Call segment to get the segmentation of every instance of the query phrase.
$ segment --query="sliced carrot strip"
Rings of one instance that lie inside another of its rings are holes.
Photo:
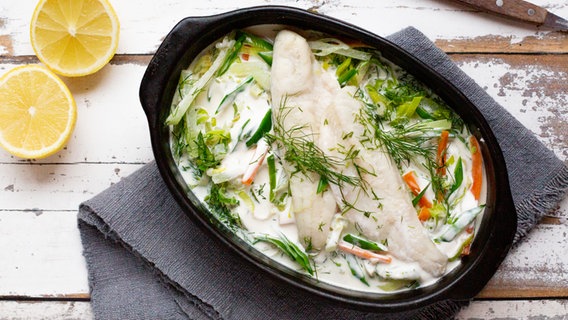
[[[470,143],[472,155],[472,176],[473,182],[471,187],[471,191],[475,199],[479,200],[481,194],[481,190],[483,181],[483,168],[482,166],[483,162],[481,153],[480,146],[475,136],[470,136]]]
[[[417,196],[421,191],[420,187],[418,183],[415,175],[413,171],[409,171],[403,175],[403,179],[410,189],[414,196]],[[419,201],[418,204],[422,207],[430,208],[432,207],[432,203],[424,196],[422,196]]]
[[[376,263],[376,262],[391,263],[392,259],[391,257],[373,252],[359,247],[344,241],[340,241],[337,246],[341,250],[345,252],[350,253],[361,258],[369,260]]]
[[[241,182],[245,185],[249,185],[253,182],[255,177],[265,158],[269,150],[268,144],[262,138],[258,144],[253,156],[250,161],[242,178]]]
[[[437,173],[441,175],[445,175],[446,173],[446,165],[445,167],[446,159],[446,151],[448,144],[449,137],[449,133],[447,130],[443,130],[445,131],[442,131],[440,137],[437,152]]]
[[[431,215],[430,214],[430,209],[427,207],[422,207],[420,210],[418,217],[420,221],[424,222],[425,221],[429,219]]]

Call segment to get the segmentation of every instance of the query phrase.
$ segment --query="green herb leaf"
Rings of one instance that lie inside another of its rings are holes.
[[[259,126],[255,132],[253,134],[246,142],[246,146],[249,147],[255,144],[267,133],[272,129],[272,109],[269,109],[261,121]]]
[[[278,238],[273,237],[266,235],[255,238],[255,242],[261,241],[269,243],[275,246],[279,249],[290,258],[300,265],[305,271],[311,275],[314,275],[314,271],[313,264],[306,253],[301,249],[297,245],[291,241],[283,234]]]

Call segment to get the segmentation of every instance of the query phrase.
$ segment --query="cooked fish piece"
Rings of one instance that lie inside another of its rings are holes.
[[[373,240],[388,242],[389,253],[402,261],[417,262],[423,270],[434,276],[443,275],[448,259],[435,245],[418,219],[409,194],[390,155],[379,146],[368,150],[360,141],[365,131],[364,125],[360,123],[361,102],[353,98],[353,92],[341,87],[333,76],[322,69],[313,56],[305,39],[290,31],[280,31],[275,40],[272,70],[272,100],[275,120],[284,111],[287,116],[282,120],[285,129],[303,127],[303,134],[313,134],[315,144],[327,154],[336,158],[344,158],[350,150],[357,150],[358,154],[353,160],[346,161],[345,166],[333,168],[347,176],[360,177],[364,182],[358,185],[345,184],[331,187],[332,192],[316,193],[319,178],[317,174],[302,175],[297,173],[291,177],[292,198],[300,238],[309,237],[314,248],[324,247],[329,229],[320,225],[329,226],[337,203],[344,212],[344,216],[366,237]],[[288,164],[292,173],[294,164]]]
[[[307,43],[302,37],[290,31],[285,30],[278,33],[274,43],[273,60],[271,75],[271,91],[274,121],[281,120],[283,129],[288,130],[295,128],[302,128],[302,130],[293,130],[293,135],[311,135],[317,145],[320,137],[317,133],[321,125],[321,120],[325,110],[320,103],[329,104],[330,96],[323,91],[330,84],[323,84],[319,75],[321,71],[319,65],[315,60]],[[333,195],[329,192],[317,194],[317,188],[320,178],[318,174],[309,172],[300,174],[295,168],[293,163],[285,163],[284,166],[290,175],[290,185],[293,209],[300,241],[305,248],[318,250],[324,247],[330,228],[332,218],[336,212],[337,206]],[[314,90],[315,86],[323,90]]]
[[[417,262],[423,270],[434,276],[440,276],[445,272],[447,257],[435,245],[420,222],[413,206],[411,197],[391,156],[379,146],[370,150],[359,142],[365,133],[365,127],[359,121],[361,105],[346,88],[341,89],[337,84],[333,102],[329,107],[326,117],[328,125],[321,128],[321,136],[327,139],[320,139],[320,147],[332,156],[345,157],[345,150],[357,150],[358,154],[356,158],[342,169],[342,173],[349,176],[359,176],[364,182],[356,186],[344,184],[331,189],[344,212],[344,217],[351,221],[364,236],[375,241],[388,243],[389,253],[402,261]]]

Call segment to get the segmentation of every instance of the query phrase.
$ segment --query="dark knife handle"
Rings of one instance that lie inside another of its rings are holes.
[[[513,19],[538,25],[542,25],[545,21],[546,16],[549,12],[547,10],[534,4],[521,0],[456,0],[458,1],[486,12],[493,13]]]

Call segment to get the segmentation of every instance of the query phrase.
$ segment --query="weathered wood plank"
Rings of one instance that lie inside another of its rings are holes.
[[[154,52],[163,38],[178,21],[187,16],[200,16],[216,14],[240,8],[262,5],[285,5],[306,9],[337,18],[364,28],[377,34],[384,36],[409,26],[414,26],[425,33],[428,37],[450,51],[463,52],[539,52],[545,50],[553,52],[567,52],[568,35],[552,33],[550,31],[489,15],[449,1],[429,0],[419,0],[402,2],[394,0],[363,0],[355,2],[336,0],[331,1],[313,0],[278,0],[274,1],[252,0],[236,2],[228,0],[211,0],[190,2],[178,0],[169,2],[165,5],[161,2],[140,1],[136,5],[136,10],[132,10],[132,5],[127,1],[112,1],[121,22],[121,37],[118,53],[139,54]],[[29,40],[29,23],[36,1],[27,0],[23,1],[2,3],[0,13],[0,55],[34,55]],[[558,15],[568,17],[568,5],[563,1],[541,0],[532,0],[536,4],[543,6]]]
[[[13,211],[0,211],[0,256],[0,296],[32,296],[36,297],[51,296],[57,296],[88,292],[87,274],[77,224],[76,211],[62,212],[44,212],[38,210],[25,212]]]
[[[555,152],[560,159],[568,163],[568,62],[568,55],[463,55],[459,54],[450,56],[458,65],[493,97],[522,123],[539,137],[542,142]]]
[[[497,320],[514,319],[519,320],[542,319],[558,319],[556,320],[568,319],[568,300],[565,299],[561,300],[524,300],[502,301],[473,301],[470,306],[461,311],[456,318],[456,320]]]
[[[33,298],[52,297],[64,299],[79,298],[88,298],[88,288],[85,265],[81,254],[82,250],[79,238],[75,211],[5,211],[0,211],[0,256],[0,298],[5,299],[22,297]],[[517,297],[568,297],[568,274],[563,271],[568,269],[568,243],[566,239],[568,224],[563,222],[556,224],[542,224],[536,227],[522,243],[511,252],[497,273],[479,297],[488,298]]]
[[[56,164],[36,164],[24,162],[20,164],[0,163],[0,210],[30,210],[37,213],[49,210],[77,210],[80,203],[92,197],[141,167],[143,164],[98,163]],[[8,241],[9,237],[1,236],[0,241]]]
[[[509,319],[525,320],[534,319],[566,319],[568,312],[568,300],[520,300],[505,301],[473,301],[470,306],[464,309],[457,315],[456,320],[486,320]],[[89,302],[70,302],[48,301],[0,301],[0,320],[33,320],[38,319],[53,320],[62,320],[81,319],[86,320],[94,318],[91,307]]]
[[[51,320],[80,320],[95,319],[89,302],[43,301],[0,301],[0,320],[32,320],[36,319]]]

